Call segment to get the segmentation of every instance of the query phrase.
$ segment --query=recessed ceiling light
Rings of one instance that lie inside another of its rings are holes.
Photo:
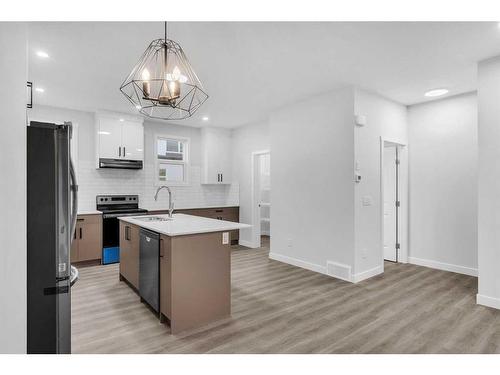
[[[38,57],[43,58],[48,58],[49,56],[46,52],[42,51],[37,51],[36,54]]]
[[[202,118],[203,121],[208,121],[209,119],[209,117],[205,116],[203,117]]]
[[[119,121],[122,122],[125,120],[122,118],[120,118]]]
[[[444,95],[448,93],[450,91],[447,89],[442,88],[438,89],[435,89],[427,91],[424,95],[427,97],[435,97]]]
[[[44,89],[40,87],[36,87],[35,90],[38,92],[43,93],[45,90]]]
[[[136,109],[140,110],[142,107],[139,105],[134,106],[136,107]]]
[[[105,131],[98,131],[98,134],[103,135],[109,135],[112,133]]]

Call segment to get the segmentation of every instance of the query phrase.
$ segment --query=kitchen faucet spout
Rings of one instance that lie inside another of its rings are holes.
[[[172,200],[172,194],[171,189],[167,186],[163,185],[157,188],[154,198],[156,202],[160,191],[161,190],[165,188],[168,192],[169,196],[169,205],[168,214],[169,218],[172,218],[173,213],[174,209],[174,204]]]

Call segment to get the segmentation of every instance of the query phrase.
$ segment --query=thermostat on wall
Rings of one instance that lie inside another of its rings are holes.
[[[355,121],[356,125],[362,127],[360,126],[365,126],[367,124],[367,120],[366,116],[362,115],[356,115],[355,117]]]

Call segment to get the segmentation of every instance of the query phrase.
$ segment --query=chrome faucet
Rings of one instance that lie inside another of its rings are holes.
[[[172,218],[173,213],[174,209],[174,203],[172,200],[172,194],[171,190],[168,186],[162,185],[157,190],[154,197],[155,201],[157,201],[158,195],[161,189],[165,188],[166,189],[167,189],[169,196],[169,205],[168,214],[169,218]]]

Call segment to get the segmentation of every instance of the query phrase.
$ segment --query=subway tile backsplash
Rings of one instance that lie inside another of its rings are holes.
[[[79,160],[77,170],[79,190],[79,211],[96,210],[95,195],[108,194],[139,194],[140,208],[152,209],[168,209],[168,194],[165,190],[161,191],[156,202],[153,198],[158,186],[155,184],[154,163],[145,163],[143,170],[100,169],[96,169],[94,162]],[[201,167],[191,165],[189,178],[190,184],[186,186],[171,186],[175,208],[188,208],[239,205],[239,185],[235,183],[228,185],[201,185]]]

